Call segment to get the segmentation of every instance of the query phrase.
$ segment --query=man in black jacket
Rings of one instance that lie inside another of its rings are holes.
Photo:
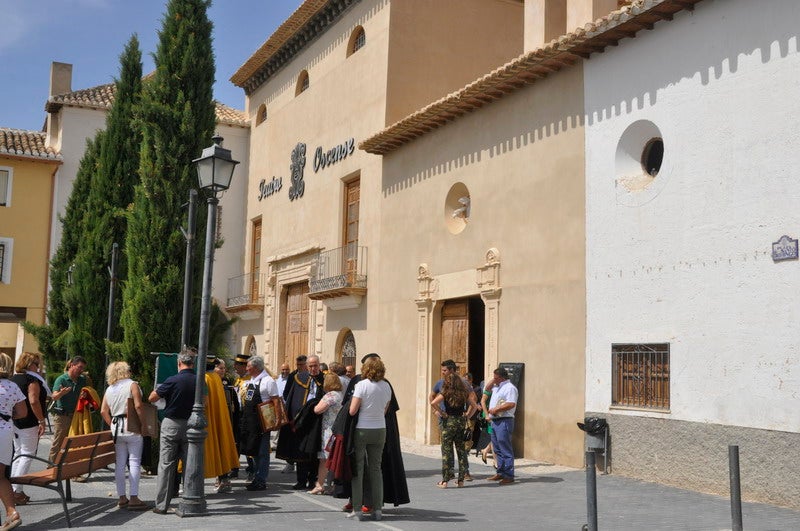
[[[305,425],[307,429],[299,430],[295,423],[295,417],[306,407],[323,396],[323,388],[324,376],[321,372],[319,356],[311,355],[305,360],[307,370],[300,371],[298,361],[298,370],[289,380],[284,391],[284,398],[286,402],[287,414],[291,422],[281,428],[276,454],[277,458],[297,463],[297,482],[292,488],[299,491],[313,488],[317,479],[318,459],[316,453],[307,453],[302,450],[301,443],[307,437],[314,437],[306,430],[321,428],[317,422],[316,427]]]

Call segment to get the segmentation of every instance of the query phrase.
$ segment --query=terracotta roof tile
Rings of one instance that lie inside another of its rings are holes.
[[[4,128],[0,128],[0,155],[8,155],[50,160],[61,161],[62,159],[61,155],[51,148],[45,146],[46,133],[33,131],[20,130]]]
[[[293,36],[316,14],[331,0],[305,0],[294,13],[281,24],[278,28],[261,46],[233,75],[230,79],[236,86],[241,86],[262,66]]]
[[[116,84],[112,83],[49,97],[45,107],[46,112],[55,112],[63,106],[67,106],[105,110],[110,108],[114,100],[116,92]],[[216,107],[215,111],[217,122],[221,124],[248,127],[249,122],[244,112],[235,109],[216,101]]]
[[[690,10],[702,0],[634,0],[628,5],[574,31],[553,40],[537,50],[528,52],[460,89],[419,110],[360,143],[359,148],[373,154],[385,154],[457,118],[564,68],[589,57],[593,53],[601,52],[624,38],[635,36],[636,32],[643,29],[652,29],[655,22],[671,19],[674,14],[683,10]]]

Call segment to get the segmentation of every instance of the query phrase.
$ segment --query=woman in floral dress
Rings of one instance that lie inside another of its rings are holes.
[[[332,435],[332,427],[337,416],[342,406],[343,395],[341,382],[338,376],[334,372],[329,372],[324,379],[323,389],[325,393],[318,403],[315,407],[314,412],[319,415],[323,415],[322,422],[322,427],[321,448],[318,455],[319,459],[318,477],[315,487],[308,493],[313,494],[321,494],[325,493],[324,485],[327,474],[326,462],[329,457],[329,453],[326,449],[327,444]]]

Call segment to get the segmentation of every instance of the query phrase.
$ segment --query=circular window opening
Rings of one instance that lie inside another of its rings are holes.
[[[657,174],[666,172],[667,168],[663,166],[664,162],[664,145],[662,133],[654,123],[646,120],[639,120],[629,125],[622,134],[618,142],[615,155],[615,181],[621,188],[629,193],[636,193],[644,191],[656,181]]]
[[[645,172],[654,178],[658,173],[660,171],[664,153],[664,146],[661,138],[652,138],[644,147],[642,154],[642,165]]]
[[[471,200],[469,192],[466,186],[462,183],[458,182],[452,186],[446,197],[444,212],[444,220],[447,230],[452,234],[458,234],[464,230],[470,217],[471,204]]]

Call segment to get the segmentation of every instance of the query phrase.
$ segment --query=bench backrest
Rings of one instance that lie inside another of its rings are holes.
[[[55,459],[55,463],[60,470],[61,477],[66,478],[74,477],[86,474],[115,462],[115,455],[114,442],[110,431],[102,431],[95,433],[68,437],[63,441],[62,446]]]

